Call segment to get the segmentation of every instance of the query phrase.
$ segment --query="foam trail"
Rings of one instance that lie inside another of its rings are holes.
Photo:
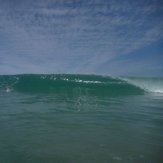
[[[163,78],[139,78],[133,77],[130,77],[126,78],[120,78],[128,82],[129,83],[134,85],[140,88],[145,90],[146,91],[155,93],[159,93],[163,94]]]

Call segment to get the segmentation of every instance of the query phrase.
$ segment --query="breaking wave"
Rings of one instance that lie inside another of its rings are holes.
[[[146,91],[146,92],[159,93],[163,94],[163,78],[141,78],[131,77],[133,78],[129,77],[131,78],[122,78],[122,79],[130,84],[132,84]]]
[[[159,78],[160,79],[154,78],[116,78],[107,76],[89,75],[70,75],[64,74],[50,75],[39,75],[30,74],[26,75],[6,75],[0,76],[0,89],[5,91],[6,87],[7,87],[14,91],[16,91],[26,93],[66,93],[72,95],[80,93],[80,94],[97,95],[103,96],[128,95],[135,95],[144,94],[146,91],[163,93],[163,79]]]

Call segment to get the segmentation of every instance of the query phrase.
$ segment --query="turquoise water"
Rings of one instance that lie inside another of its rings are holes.
[[[13,76],[0,76],[0,163],[55,163],[106,163],[110,162],[133,163],[159,163],[163,162],[163,79],[159,78],[116,78],[104,76],[88,75],[17,75]]]

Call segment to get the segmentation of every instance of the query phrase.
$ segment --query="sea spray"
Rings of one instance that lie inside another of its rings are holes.
[[[163,78],[146,78],[140,77],[142,78],[138,77],[123,77],[125,78],[120,78],[125,81],[126,81],[130,84],[134,85],[142,89],[143,89],[148,92],[159,93],[163,94]]]

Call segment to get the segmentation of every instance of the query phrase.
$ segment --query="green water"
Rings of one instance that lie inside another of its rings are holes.
[[[133,163],[159,163],[163,162],[163,98],[161,83],[162,79],[131,79],[136,81],[132,83],[122,79],[109,77],[90,75],[19,75],[15,76],[0,76],[0,163],[91,163],[106,163],[110,162]],[[146,89],[149,85],[152,91]],[[152,92],[155,87],[158,92]],[[7,91],[7,86],[11,91]]]

